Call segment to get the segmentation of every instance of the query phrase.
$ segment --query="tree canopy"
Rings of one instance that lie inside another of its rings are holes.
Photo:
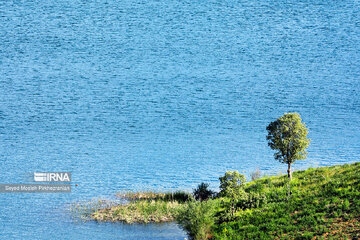
[[[239,195],[245,184],[246,180],[245,176],[241,174],[237,171],[227,171],[224,176],[219,178],[220,182],[220,193],[218,193],[222,196],[233,197]]]
[[[307,138],[308,130],[305,124],[298,113],[286,113],[275,121],[270,123],[267,127],[268,134],[267,136],[268,144],[272,150],[276,150],[274,158],[280,162],[288,164],[288,175],[291,180],[291,164],[295,162],[295,160],[305,159],[307,157],[307,153],[306,149],[309,145],[311,140]]]

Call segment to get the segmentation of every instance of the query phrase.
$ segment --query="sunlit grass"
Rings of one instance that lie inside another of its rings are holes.
[[[145,191],[141,192],[124,192],[116,194],[117,197],[120,198],[126,199],[131,201],[144,200],[155,200],[174,201],[183,202],[193,199],[192,194],[183,191],[167,192],[164,193],[160,192],[148,191]]]
[[[70,204],[70,209],[71,217],[76,221],[87,221],[92,220],[92,219],[91,215],[100,209],[104,209],[113,207],[119,205],[117,202],[108,200],[100,199],[92,199],[92,200],[76,202]]]
[[[140,201],[134,201],[126,204],[104,209],[101,209],[95,212],[91,215],[94,220],[100,221],[104,221],[132,223],[148,223],[153,222],[157,223],[174,221],[176,213],[182,204],[176,201],[152,200],[142,200]]]
[[[360,163],[344,164],[346,165],[320,168],[313,168],[303,171],[294,172],[292,181],[290,183],[286,175],[265,177],[246,183],[243,194],[236,199],[236,206],[235,215],[228,217],[229,206],[228,202],[233,200],[226,197],[216,198],[209,201],[200,202],[194,200],[190,193],[182,192],[166,193],[148,192],[130,192],[118,194],[121,199],[126,199],[126,203],[121,205],[101,200],[73,205],[73,214],[80,214],[82,219],[93,219],[99,221],[103,221],[131,223],[156,223],[176,221],[188,232],[189,236],[195,239],[263,239],[360,239]]]
[[[98,208],[97,204],[89,211],[85,208],[85,216],[93,219],[97,221],[104,221],[132,223],[148,223],[152,222],[157,223],[174,221],[178,209],[182,207],[183,203],[193,199],[192,195],[186,192],[180,191],[162,193],[160,192],[147,191],[143,192],[130,192],[118,193],[116,197],[127,200],[128,202],[124,204],[114,206]]]
[[[226,221],[214,227],[215,239],[323,239],[360,239],[360,163],[354,163],[337,166],[318,168],[313,168],[303,171],[298,171],[293,173],[293,179],[290,184],[286,176],[275,176],[262,178],[246,184],[245,191],[252,194],[256,193],[266,197],[267,203],[257,207],[244,208],[242,204],[238,205],[237,213],[237,217],[230,221]],[[290,189],[290,197],[288,194]]]

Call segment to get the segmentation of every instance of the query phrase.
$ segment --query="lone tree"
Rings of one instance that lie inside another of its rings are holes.
[[[302,120],[298,113],[286,113],[275,121],[270,123],[266,128],[268,132],[267,138],[270,148],[278,151],[274,154],[274,158],[280,162],[288,164],[288,177],[290,181],[292,177],[291,170],[291,164],[295,162],[295,160],[305,159],[307,155],[306,149],[309,145],[311,140],[307,138],[308,130]]]

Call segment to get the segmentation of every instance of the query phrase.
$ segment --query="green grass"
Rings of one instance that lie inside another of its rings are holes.
[[[182,192],[172,193],[127,193],[121,196],[131,201],[127,204],[110,207],[98,210],[91,214],[92,218],[98,221],[119,221],[127,223],[143,223],[177,221],[192,239],[360,239],[360,163],[355,163],[338,166],[326,167],[294,172],[291,184],[285,175],[261,178],[245,184],[244,192],[235,200],[236,204],[235,213],[230,210],[234,199],[218,198],[201,202],[193,200],[189,193]]]
[[[131,192],[119,193],[115,195],[119,198],[126,199],[131,201],[146,200],[157,200],[170,201],[185,202],[193,199],[193,196],[189,193],[183,191],[167,192],[164,193],[160,192],[148,191],[144,191],[146,192]]]
[[[183,207],[185,202],[194,200],[191,194],[183,191],[161,193],[159,192],[148,191],[146,192],[134,192],[118,193],[117,197],[128,200],[129,202],[125,204],[99,209],[91,213],[91,219],[98,221],[106,221],[132,223],[149,223],[151,222],[158,223],[174,221],[178,211]]]
[[[93,200],[76,202],[70,204],[69,207],[70,212],[72,219],[76,222],[80,222],[92,220],[92,214],[101,209],[104,209],[113,207],[119,204],[117,203],[112,201],[101,199],[91,199]]]
[[[179,208],[183,205],[176,201],[152,200],[141,200],[139,201],[134,201],[127,204],[111,207],[112,208],[101,209],[92,214],[92,218],[97,221],[125,222],[126,223],[148,223],[153,222],[157,223],[175,221],[175,216]]]
[[[188,234],[191,239],[207,239],[212,238],[212,229],[216,222],[216,212],[218,212],[220,208],[220,199],[211,199],[206,201],[188,201],[183,207],[179,209],[176,216],[176,220],[179,224]]]
[[[316,239],[360,239],[360,163],[337,166],[310,169],[293,173],[293,179],[289,185],[286,176],[265,177],[246,184],[245,189],[247,196],[238,200],[238,207],[235,219],[220,221],[212,228],[214,239]],[[291,197],[288,196],[289,186],[291,191]],[[253,199],[249,199],[248,195],[254,195]],[[256,204],[260,198],[262,203]]]

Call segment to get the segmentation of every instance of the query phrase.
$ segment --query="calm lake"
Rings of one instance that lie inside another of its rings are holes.
[[[110,200],[118,191],[155,190],[161,191],[190,190],[203,181],[209,183],[213,189],[218,189],[218,179],[227,170],[236,170],[247,175],[258,167],[265,175],[285,173],[287,167],[275,161],[266,141],[266,126],[285,112],[299,112],[309,128],[310,145],[308,159],[294,164],[294,170],[360,161],[360,1],[260,0],[256,1],[181,1],[165,0],[131,1],[77,1],[18,1],[0,1],[0,183],[30,183],[34,172],[62,171],[72,173],[72,194],[0,193],[0,238],[6,239],[184,239],[187,235],[175,224],[126,225],[117,223],[76,222],[70,217],[69,203],[101,197]]]

